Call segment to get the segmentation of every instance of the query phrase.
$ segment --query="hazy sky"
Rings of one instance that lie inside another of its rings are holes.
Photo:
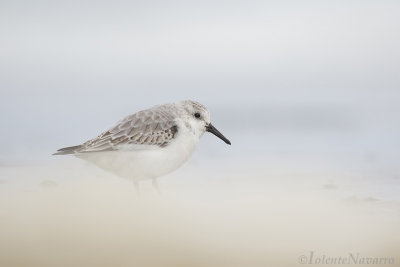
[[[151,105],[185,99],[195,99],[209,106],[220,121],[240,110],[242,115],[266,108],[284,110],[299,106],[324,111],[331,108],[333,113],[352,108],[386,110],[386,114],[393,114],[400,100],[400,17],[400,2],[396,1],[62,1],[1,1],[0,6],[0,111],[2,157],[25,150],[33,143],[59,143],[83,135],[83,140],[128,114]],[[76,127],[81,127],[82,134],[75,131]],[[398,117],[394,115],[388,122]],[[242,116],[243,120],[253,121]]]

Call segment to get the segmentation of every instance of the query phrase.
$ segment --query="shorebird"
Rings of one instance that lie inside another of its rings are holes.
[[[202,135],[207,131],[222,139],[225,143],[231,145],[230,141],[213,126],[210,121],[210,114],[206,107],[195,101],[188,100],[179,102],[160,105],[135,113],[124,118],[115,125],[98,136],[80,145],[62,148],[52,155],[66,155],[71,154],[95,164],[102,169],[133,181],[135,188],[139,192],[139,180],[152,179],[153,188],[159,191],[156,178],[174,171],[185,163],[194,151]]]

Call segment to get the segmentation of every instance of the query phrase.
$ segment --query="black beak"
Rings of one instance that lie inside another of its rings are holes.
[[[222,140],[227,144],[231,145],[231,142],[222,134],[210,123],[210,124],[206,126],[206,131],[207,131],[213,134],[218,137]]]

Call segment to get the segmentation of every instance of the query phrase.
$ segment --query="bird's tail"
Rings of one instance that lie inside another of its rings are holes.
[[[81,145],[76,145],[78,146],[73,146],[62,148],[57,150],[57,152],[52,155],[61,155],[74,154],[80,147],[81,149]]]

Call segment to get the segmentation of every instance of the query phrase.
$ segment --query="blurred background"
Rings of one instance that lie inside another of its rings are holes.
[[[0,1],[0,171],[1,213],[4,233],[9,235],[1,245],[9,253],[0,257],[8,266],[18,263],[13,255],[26,255],[21,262],[68,265],[77,254],[64,254],[87,230],[92,229],[86,240],[102,240],[103,229],[122,229],[109,247],[102,247],[105,258],[97,261],[92,248],[103,243],[94,241],[79,249],[84,252],[75,267],[84,263],[107,264],[118,259],[126,263],[138,262],[128,254],[119,255],[120,248],[133,246],[125,237],[151,225],[159,229],[158,219],[165,218],[173,225],[185,215],[197,219],[208,217],[219,227],[227,231],[224,237],[207,237],[209,241],[224,240],[216,253],[206,254],[196,244],[192,229],[219,236],[209,224],[188,223],[188,240],[171,248],[191,248],[184,265],[201,265],[204,254],[215,260],[202,263],[219,266],[259,259],[248,266],[269,263],[292,267],[300,255],[313,249],[320,253],[331,252],[331,256],[344,255],[352,250],[367,251],[364,256],[399,256],[398,226],[400,215],[400,88],[400,3],[396,1],[46,1]],[[126,115],[156,105],[187,99],[196,100],[210,108],[213,124],[233,142],[230,148],[212,135],[205,134],[192,158],[183,168],[159,180],[167,195],[160,201],[145,184],[141,205],[132,196],[128,183],[71,157],[51,157],[52,153],[61,147],[79,144],[100,134]],[[218,261],[219,257],[244,248],[244,244],[228,249],[233,233],[248,237],[254,249],[231,262]],[[236,217],[250,211],[262,217],[251,217],[238,228]],[[340,247],[340,238],[348,236],[353,232],[352,247]],[[111,222],[101,221],[98,229],[87,226],[110,214],[116,218]],[[141,240],[147,240],[150,252],[161,240],[144,235]],[[182,255],[160,257],[174,267]],[[319,212],[339,215],[317,224]],[[164,237],[163,241],[185,236],[172,226],[171,236]],[[119,224],[128,218],[139,228],[124,228]],[[89,210],[98,212],[83,219],[84,227],[77,222]],[[298,243],[300,233],[307,235],[309,244]],[[55,208],[64,220],[52,221]],[[147,209],[156,211],[157,218],[147,217]],[[367,244],[361,240],[368,237],[379,242]],[[49,260],[47,249],[53,248],[54,258]],[[58,240],[59,247],[50,246],[53,237]],[[98,202],[108,208],[95,210]],[[370,223],[363,230],[359,228],[366,220]],[[182,206],[182,202],[191,203],[191,209]],[[335,234],[327,235],[326,229],[333,229]],[[43,249],[30,254],[32,247]],[[306,219],[297,213],[313,215]],[[146,260],[157,256],[139,258],[150,265]],[[336,229],[338,223],[349,227]],[[262,257],[268,251],[274,256]],[[294,244],[289,248],[282,249],[288,243]],[[72,194],[76,202],[69,203]],[[279,231],[287,234],[273,236]],[[76,210],[78,215],[67,211]]]

